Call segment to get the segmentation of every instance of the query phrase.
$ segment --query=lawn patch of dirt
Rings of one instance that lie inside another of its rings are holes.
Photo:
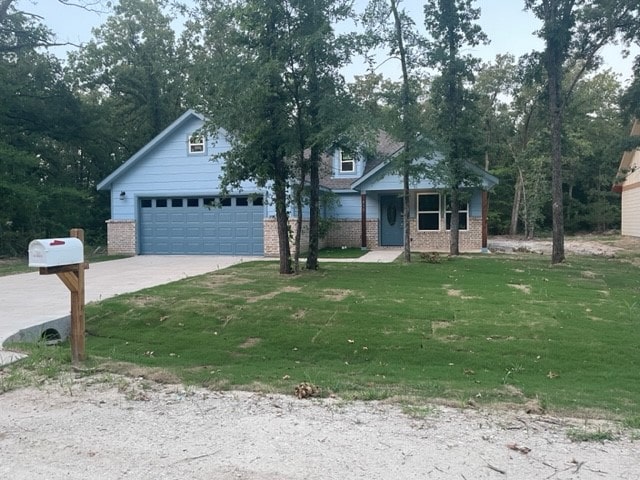
[[[259,344],[262,340],[261,338],[253,337],[248,337],[243,343],[238,346],[238,348],[243,349],[248,349],[253,347]]]
[[[326,289],[322,291],[322,296],[328,300],[337,301],[342,301],[353,293],[353,291],[349,289]]]
[[[265,300],[269,300],[274,298],[283,293],[296,293],[300,291],[302,287],[287,286],[279,290],[275,291],[262,295],[247,298],[247,303],[254,303]]]
[[[531,287],[527,285],[517,284],[507,284],[508,287],[516,289],[526,294],[530,294],[531,292]]]

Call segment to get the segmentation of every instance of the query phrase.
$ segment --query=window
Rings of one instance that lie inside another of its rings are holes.
[[[219,201],[220,206],[224,207],[231,206],[232,204],[232,200],[230,197],[227,197],[220,199],[220,203]]]
[[[156,208],[163,208],[167,207],[167,199],[156,199],[155,204]]]
[[[340,150],[340,173],[355,173],[355,162],[353,156],[349,153]]]
[[[264,201],[262,196],[256,196],[258,197],[254,197],[252,202],[253,206],[262,206],[264,205]]]
[[[150,208],[152,207],[152,203],[151,199],[142,199],[141,202],[141,207],[144,208]]]
[[[189,154],[195,154],[204,153],[205,149],[205,143],[204,136],[195,134],[189,137]]]
[[[173,198],[175,199],[171,199],[171,206],[174,207],[183,207],[183,199],[177,199]]]
[[[187,201],[187,207],[198,207],[199,205],[199,199],[197,198],[188,198]]]
[[[236,206],[248,206],[249,202],[247,201],[249,200],[248,197],[237,197],[236,200]]]
[[[468,203],[459,203],[459,230],[468,230]],[[449,196],[446,199],[446,230],[450,230],[451,220],[451,210]]]
[[[436,193],[428,193],[426,194],[418,194],[417,202],[418,231],[436,231],[440,230],[440,194]]]

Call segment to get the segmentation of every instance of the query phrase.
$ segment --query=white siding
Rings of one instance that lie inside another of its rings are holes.
[[[640,237],[640,151],[636,151],[630,166],[631,172],[627,176],[623,185],[621,211],[622,211],[621,222],[621,231],[622,235],[626,235]]]

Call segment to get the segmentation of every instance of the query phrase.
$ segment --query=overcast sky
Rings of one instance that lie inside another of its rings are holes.
[[[480,25],[491,41],[490,45],[481,45],[470,53],[481,58],[485,61],[491,61],[498,53],[510,53],[517,57],[530,51],[542,49],[542,42],[534,33],[540,24],[531,13],[523,10],[524,0],[477,0],[476,4],[481,10]],[[59,41],[80,44],[91,39],[91,29],[104,23],[109,13],[98,13],[71,6],[63,6],[55,0],[18,0],[18,6],[23,10],[40,15],[47,26],[56,34]],[[628,79],[632,74],[632,58],[623,59],[618,46],[610,46],[605,51],[605,60],[607,65],[621,75],[621,79]],[[417,0],[405,0],[405,4],[414,18],[417,25],[423,25],[422,2]],[[361,11],[368,0],[356,0],[356,8]],[[385,65],[385,73],[393,77],[394,67]],[[64,58],[66,49],[57,49],[55,53]],[[355,66],[353,73],[365,73],[358,71],[361,67]]]

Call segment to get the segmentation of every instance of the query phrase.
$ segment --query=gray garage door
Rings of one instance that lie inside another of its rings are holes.
[[[263,224],[264,210],[262,197],[244,196],[222,198],[195,198],[191,197],[149,198],[140,199],[140,254],[210,254],[233,255],[263,255]]]

